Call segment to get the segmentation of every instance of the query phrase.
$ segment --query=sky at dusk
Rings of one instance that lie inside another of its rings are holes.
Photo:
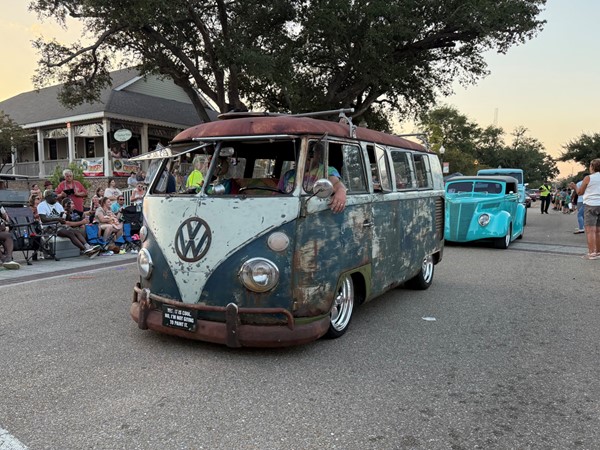
[[[596,25],[600,14],[600,2],[593,0],[548,0],[542,18],[548,22],[538,36],[524,44],[511,48],[505,56],[490,52],[485,56],[491,74],[474,85],[464,88],[457,85],[453,96],[441,99],[439,103],[452,106],[482,127],[494,124],[503,128],[507,134],[506,139],[511,140],[508,134],[518,126],[523,126],[529,130],[529,135],[541,141],[550,155],[559,157],[563,145],[578,138],[583,134],[600,133],[600,58],[597,53],[600,43],[600,28]],[[0,58],[3,63],[0,67],[0,101],[33,89],[31,81],[37,62],[37,56],[30,42],[40,36],[53,37],[62,42],[70,42],[79,37],[80,27],[71,21],[67,32],[51,21],[40,21],[35,14],[27,10],[28,0],[2,0],[2,14],[0,18]],[[580,166],[560,163],[561,175],[567,176],[580,170]],[[400,132],[414,132],[410,125],[404,125]]]

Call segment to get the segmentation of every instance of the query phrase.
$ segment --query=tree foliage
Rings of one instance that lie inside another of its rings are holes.
[[[565,151],[558,160],[562,161],[574,161],[581,164],[586,168],[588,168],[591,161],[596,158],[600,157],[600,133],[596,133],[592,134],[583,134],[578,138],[569,142],[563,147]]]
[[[443,144],[445,151],[443,157],[444,161],[449,163],[451,172],[460,172],[467,175],[474,175],[479,169],[499,167],[524,169],[526,181],[533,185],[541,184],[545,179],[552,179],[559,173],[555,162],[546,152],[541,142],[527,134],[527,128],[519,127],[512,132],[512,142],[506,144],[504,137],[504,131],[500,128],[492,126],[482,129],[453,107],[443,106],[430,111],[421,116],[421,124],[434,151],[438,152]]]
[[[68,16],[82,21],[91,38],[89,46],[77,42],[67,45],[39,40],[35,44],[41,56],[35,81],[38,87],[54,80],[66,84],[60,99],[68,105],[94,101],[110,81],[109,72],[118,63],[138,67],[145,72],[169,76],[188,93],[200,114],[207,120],[201,103],[195,94],[197,89],[213,101],[221,112],[247,107],[289,112],[298,112],[355,107],[354,118],[369,118],[370,123],[385,123],[391,111],[398,113],[412,111],[431,105],[437,94],[450,92],[452,81],[474,82],[488,72],[482,54],[490,49],[502,52],[533,37],[544,24],[538,17],[547,0],[447,0],[442,2],[426,0],[270,0],[227,1],[223,0],[34,0],[29,7],[43,16],[63,22]]]
[[[72,162],[68,164],[67,168],[73,172],[73,179],[79,181],[86,189],[90,188],[91,184],[86,178],[83,173],[83,169],[80,165],[75,162]],[[58,165],[56,165],[53,172],[48,179],[52,182],[52,185],[56,188],[63,178],[64,180],[63,174],[64,168]]]
[[[18,149],[30,147],[34,141],[34,136],[31,135],[31,130],[25,130],[22,128],[6,114],[2,111],[0,111],[0,170],[11,160],[10,156],[12,152],[16,153]]]

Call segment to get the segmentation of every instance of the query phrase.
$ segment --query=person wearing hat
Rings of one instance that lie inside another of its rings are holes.
[[[38,211],[43,227],[48,229],[57,225],[56,236],[68,238],[75,246],[79,248],[82,254],[91,257],[96,256],[100,250],[99,246],[93,247],[87,242],[82,232],[71,227],[66,222],[66,215],[63,206],[57,201],[59,196],[54,192],[50,191],[45,195],[45,200],[38,205]]]
[[[46,180],[44,183],[44,190],[42,196],[42,198],[45,198],[46,194],[51,191],[53,192],[54,191],[52,183],[50,180]]]

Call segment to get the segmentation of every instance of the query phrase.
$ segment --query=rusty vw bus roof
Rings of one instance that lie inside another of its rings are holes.
[[[283,135],[320,135],[327,134],[333,137],[349,138],[349,125],[306,117],[282,116],[252,117],[247,117],[215,121],[201,124],[184,130],[173,139],[172,143],[178,143],[189,142],[196,138],[244,136]],[[422,151],[427,151],[424,146],[400,137],[361,127],[356,127],[356,140],[371,142],[401,148]]]

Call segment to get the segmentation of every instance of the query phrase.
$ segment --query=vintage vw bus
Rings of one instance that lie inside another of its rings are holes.
[[[505,176],[459,176],[453,178],[446,183],[446,205],[445,240],[451,242],[467,242],[481,240],[492,240],[497,248],[506,249],[515,238],[522,238],[524,230],[524,224],[526,208],[524,204],[520,202],[516,178]]]
[[[339,337],[347,330],[355,307],[403,283],[425,290],[432,282],[435,264],[441,262],[443,249],[444,192],[441,168],[437,156],[419,145],[396,136],[353,126],[341,111],[341,123],[319,120],[312,117],[250,113],[227,113],[221,120],[196,126],[179,133],[168,147],[137,158],[152,160],[147,174],[151,181],[143,205],[142,248],[138,256],[139,281],[135,286],[130,314],[140,328],[232,346],[283,346],[309,342],[322,336]],[[347,189],[346,209],[335,215],[328,206],[333,187],[329,178],[335,171]],[[206,165],[202,187],[187,188],[182,174],[188,174],[197,155],[202,155]],[[317,177],[289,177],[290,173],[312,172]]]

